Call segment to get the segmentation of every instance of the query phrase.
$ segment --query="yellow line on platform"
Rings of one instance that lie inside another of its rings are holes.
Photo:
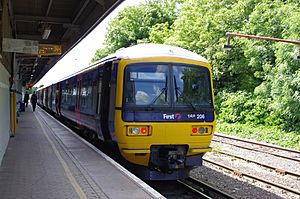
[[[41,127],[43,131],[43,133],[46,137],[49,143],[50,143],[53,150],[57,158],[60,162],[64,170],[64,171],[70,182],[73,187],[78,195],[80,199],[87,199],[87,197],[83,191],[73,175],[72,174],[68,166],[64,160],[63,159],[55,145],[47,134],[40,120],[36,115],[34,112],[34,114]]]

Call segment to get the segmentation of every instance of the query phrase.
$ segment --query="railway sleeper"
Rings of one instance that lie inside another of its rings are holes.
[[[281,175],[285,175],[286,173],[286,171],[282,169],[278,168],[276,168],[275,171]]]

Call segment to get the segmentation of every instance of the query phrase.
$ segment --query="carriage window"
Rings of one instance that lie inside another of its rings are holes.
[[[71,91],[72,96],[71,101],[71,105],[75,106],[77,93],[76,89],[77,91],[76,84],[75,84],[71,86],[73,86],[73,87]]]
[[[92,104],[92,81],[88,79],[84,79],[82,83],[82,84],[80,92],[80,105],[81,111],[86,113],[90,113],[90,111]]]
[[[155,106],[159,105],[159,106],[168,104],[169,100],[167,85],[168,85],[168,65],[152,65],[148,64],[144,65],[140,64],[136,64],[134,65],[130,65],[126,67],[125,72],[125,85],[124,89],[125,103],[127,105],[151,105]]]

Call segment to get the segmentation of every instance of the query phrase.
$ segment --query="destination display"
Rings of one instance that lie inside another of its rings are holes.
[[[188,121],[193,122],[205,122],[210,122],[214,120],[214,116],[213,112],[209,112],[203,113],[204,112],[194,113],[159,113],[139,112],[130,112],[124,111],[123,114],[123,120],[128,122],[131,121],[151,121],[176,122],[180,121],[185,122],[183,121],[188,122]]]

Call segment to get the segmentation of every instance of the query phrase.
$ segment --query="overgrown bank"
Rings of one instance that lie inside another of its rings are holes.
[[[234,123],[236,124],[222,123],[218,123],[217,126],[217,132],[221,132],[227,134],[236,136],[244,138],[253,139],[260,141],[266,142],[271,144],[275,144],[280,146],[292,148],[300,150],[300,137],[298,133],[296,132],[288,132],[284,131],[277,127],[271,127],[258,125],[252,126],[248,124],[242,124]]]

